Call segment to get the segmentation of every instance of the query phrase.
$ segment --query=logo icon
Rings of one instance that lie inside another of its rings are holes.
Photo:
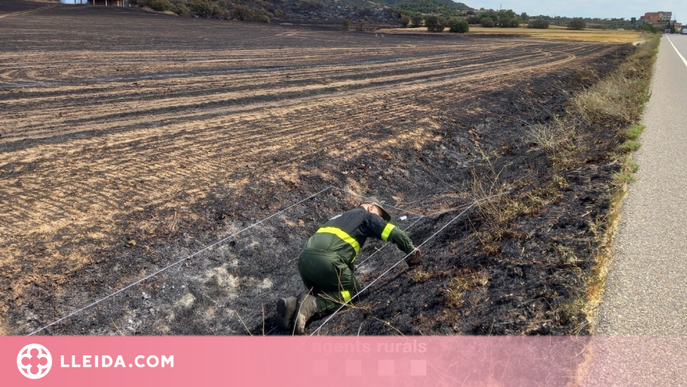
[[[52,364],[52,357],[49,351],[43,346],[39,344],[29,344],[21,349],[17,357],[17,366],[20,372],[26,377],[30,379],[39,379],[47,375],[51,368]]]

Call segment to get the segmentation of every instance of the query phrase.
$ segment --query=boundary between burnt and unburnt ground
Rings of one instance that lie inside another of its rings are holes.
[[[648,37],[644,44],[640,45],[636,53],[631,56],[609,77],[577,97],[575,104],[592,123],[597,123],[612,120],[617,122],[616,130],[620,135],[622,143],[617,148],[620,170],[613,175],[613,184],[609,212],[603,232],[599,236],[599,246],[595,254],[596,265],[593,269],[588,283],[587,302],[584,309],[593,332],[596,312],[602,297],[609,268],[612,263],[611,251],[614,235],[618,225],[622,203],[627,191],[628,184],[634,180],[633,174],[641,167],[632,161],[632,155],[640,146],[638,140],[644,128],[640,123],[644,108],[650,97],[650,85],[661,35],[655,34]],[[623,92],[617,94],[611,85],[614,85]],[[593,100],[593,105],[586,105],[585,100]],[[610,105],[617,107],[609,110]],[[598,103],[602,99],[607,103]]]
[[[608,104],[620,102],[623,104],[625,121],[619,124],[617,128],[625,142],[618,146],[618,160],[621,166],[620,170],[614,175],[609,212],[605,220],[604,228],[599,232],[597,240],[599,245],[594,254],[596,263],[590,275],[584,308],[592,333],[594,333],[596,317],[605,289],[606,281],[614,259],[612,252],[614,236],[619,224],[623,201],[627,193],[628,185],[635,180],[634,174],[641,167],[633,161],[633,154],[641,145],[638,140],[645,127],[640,122],[644,108],[650,97],[650,88],[661,35],[655,34],[647,38],[646,42],[639,47],[638,52],[633,55],[606,81],[610,82],[613,78],[627,79],[629,83],[620,83],[624,89],[620,101],[615,101],[604,90],[604,84],[588,90],[588,95],[582,95],[581,99],[598,97]],[[573,381],[577,385],[583,385],[594,359],[593,346],[590,342],[585,347],[583,359],[577,368]],[[604,108],[599,108],[595,113],[602,113]],[[606,110],[604,115],[609,116],[612,111]]]
[[[546,208],[559,207],[561,198],[569,202],[591,203],[579,209],[589,208],[585,215],[587,220],[579,224],[568,218],[575,218],[578,210],[571,211],[570,217],[559,217],[556,227],[578,226],[588,236],[577,241],[574,234],[564,238],[563,235],[541,239],[547,243],[555,259],[559,260],[561,269],[558,273],[575,272],[575,281],[571,285],[569,295],[558,299],[565,301],[551,307],[551,317],[535,318],[529,322],[534,329],[528,328],[522,333],[541,334],[587,334],[591,332],[589,319],[593,319],[593,312],[585,308],[598,271],[598,251],[603,251],[605,240],[600,236],[603,233],[612,233],[612,199],[615,204],[618,189],[627,171],[637,167],[627,163],[627,158],[622,156],[628,150],[627,140],[638,134],[629,134],[637,129],[625,130],[641,113],[641,107],[647,98],[645,93],[637,93],[635,85],[647,82],[647,75],[650,77],[650,45],[638,48],[638,52],[625,60],[616,70],[596,81],[595,85],[577,94],[567,102],[564,111],[554,114],[537,123],[530,124],[524,133],[530,142],[544,152],[551,168],[551,175],[538,183],[541,185],[535,189],[516,184],[515,197],[506,198],[501,203],[489,203],[480,209],[480,213],[470,221],[479,223],[471,227],[482,245],[475,253],[487,253],[487,255],[497,258],[513,248],[508,246],[514,242],[523,245],[523,253],[526,245],[517,241],[524,237],[523,231],[527,231],[527,219],[548,217]],[[481,280],[485,269],[469,269],[467,280],[460,270],[453,277],[462,288],[454,290],[442,286],[447,297],[458,293],[456,307],[466,306],[466,294],[476,291],[489,294],[488,287],[484,286],[490,279]],[[494,177],[487,179],[487,188],[477,187],[477,192],[493,192],[494,189],[501,189],[498,182],[509,182],[507,177],[500,178],[507,162],[497,159],[490,168]],[[467,332],[491,335],[493,329],[496,334],[495,324]],[[598,181],[591,192],[584,192],[588,181]],[[338,334],[353,334],[350,328],[335,329]],[[404,330],[393,327],[389,321],[379,321],[390,327],[397,333]],[[605,92],[608,104],[599,103]],[[473,270],[478,282],[474,283],[469,270]],[[430,278],[434,275],[425,272],[419,278]],[[488,230],[481,229],[485,221],[491,225]],[[582,184],[583,190],[576,194],[577,185]],[[338,319],[341,322],[352,322],[351,318]],[[462,260],[467,268],[475,264]],[[370,309],[362,309],[364,315],[372,313]],[[513,331],[502,332],[500,334],[513,334]],[[479,187],[486,181],[477,181]],[[583,249],[579,244],[590,245]],[[622,89],[620,94],[614,85]],[[556,319],[550,326],[551,317]],[[619,78],[628,82],[618,82]],[[482,297],[482,302],[490,300]]]
[[[52,298],[57,308],[47,309],[47,315],[34,317],[30,313],[44,311],[49,304],[40,298],[45,295],[45,288],[39,283],[32,287],[27,295],[33,301],[24,310],[29,312],[17,320],[35,324],[41,318],[60,316],[58,308],[68,310],[87,303],[89,294],[98,294],[108,288],[107,278],[121,276],[122,280],[115,283],[127,283],[136,278],[140,278],[142,272],[163,266],[169,261],[174,261],[202,243],[215,240],[226,231],[256,219],[264,212],[270,213],[294,198],[332,183],[343,184],[348,178],[334,172],[338,170],[348,171],[353,180],[374,178],[356,191],[363,192],[379,190],[376,194],[382,197],[392,198],[394,202],[412,203],[419,200],[422,206],[414,204],[410,208],[418,208],[420,212],[434,212],[440,220],[434,225],[424,222],[417,238],[422,241],[422,234],[428,235],[450,217],[457,204],[466,202],[468,198],[464,196],[463,186],[430,204],[421,199],[429,193],[441,192],[442,185],[459,186],[456,181],[466,180],[457,166],[464,169],[473,162],[481,164],[479,156],[475,157],[469,142],[488,142],[492,141],[482,129],[492,127],[496,130],[511,130],[511,125],[517,122],[507,120],[510,115],[527,120],[529,113],[512,109],[511,102],[522,105],[524,101],[512,98],[528,91],[548,107],[555,110],[556,102],[562,100],[557,93],[570,88],[564,84],[572,73],[566,70],[543,74],[535,87],[530,88],[528,78],[520,82],[514,90],[510,89],[515,81],[505,76],[506,81],[502,89],[495,93],[485,92],[468,87],[470,94],[451,94],[455,100],[441,100],[442,112],[428,119],[430,133],[443,136],[443,140],[436,140],[423,149],[404,150],[402,146],[395,148],[386,156],[397,159],[391,162],[381,161],[370,154],[348,159],[330,167],[322,167],[330,161],[317,155],[303,161],[302,170],[325,171],[321,174],[304,174],[295,179],[297,183],[263,182],[255,181],[266,174],[249,175],[255,184],[241,190],[221,189],[209,196],[206,202],[199,202],[193,213],[201,216],[189,220],[182,215],[179,225],[170,232],[159,235],[152,241],[147,234],[141,233],[122,235],[123,242],[110,252],[104,247],[93,256],[117,258],[111,263],[100,258],[81,271],[73,273],[63,292],[70,295],[71,300]],[[197,330],[189,331],[179,320],[170,322],[171,330],[162,331],[148,325],[143,329],[135,330],[115,313],[105,315],[115,319],[100,319],[96,321],[90,316],[77,324],[66,324],[60,332],[97,332],[106,333],[111,322],[116,328],[115,322],[127,333],[154,332],[191,333],[216,332],[211,327],[199,325]],[[452,266],[439,266],[435,270],[451,274],[455,267],[469,266],[455,260],[456,255],[471,255],[475,250],[452,250],[455,246],[455,230],[452,226],[448,232],[452,235],[436,245],[438,253],[429,259],[436,259],[438,263],[446,262]],[[275,293],[283,295],[284,289],[297,288],[292,285],[293,279],[283,275],[273,277],[273,271],[248,272],[243,268],[232,267],[230,275],[238,275],[242,279],[275,277]],[[153,303],[160,294],[152,293],[152,301],[143,301],[127,296],[130,305],[122,311],[125,315],[151,321],[159,320],[163,322],[163,310],[148,316],[146,305]],[[300,222],[300,226],[285,228],[281,231],[297,236],[308,232],[309,225],[328,216],[327,211],[339,205],[323,210],[295,214],[292,218]],[[382,127],[388,123],[372,125],[363,129],[382,139],[390,138],[406,129],[403,125],[395,129],[397,123],[391,123],[389,128]],[[121,224],[133,224],[144,221],[146,217],[158,216],[154,208],[147,207],[130,218],[115,220]],[[224,252],[223,258],[235,258],[239,252],[243,254],[237,257],[246,262],[256,260],[256,254],[245,249],[240,251]],[[267,228],[256,237],[285,242],[281,236]],[[436,95],[419,95],[421,106],[437,106]],[[194,280],[204,274],[203,270],[220,265],[210,262],[209,266],[193,263],[199,266],[188,280]],[[509,140],[499,133],[495,133],[494,139],[487,151],[501,147],[500,139]],[[486,113],[464,117],[465,111],[485,107]],[[475,224],[473,230],[480,230],[478,217],[471,216],[466,224]],[[425,292],[438,294],[441,298],[445,292],[424,286]],[[439,176],[443,183],[424,182],[430,176]],[[292,255],[297,246],[290,241],[287,255]],[[477,164],[476,176],[488,169]],[[532,153],[533,147],[517,145],[520,149]],[[154,288],[142,285],[141,290],[150,294]],[[608,54],[596,56],[603,61],[609,61]],[[126,266],[126,270],[117,273],[119,263]],[[377,289],[384,297],[389,287]],[[265,199],[274,194],[275,200],[265,204]],[[591,63],[583,59],[588,53],[579,56],[580,63]],[[252,300],[259,303],[271,301],[261,298]],[[498,292],[500,283],[494,283],[494,291]],[[497,260],[488,265],[493,268],[499,264]],[[450,111],[444,114],[443,110],[456,110],[454,117]],[[509,151],[506,147],[499,151],[502,155]],[[455,164],[453,156],[458,156],[459,165]],[[415,96],[409,96],[409,102],[415,102]],[[462,95],[469,96],[464,104]],[[273,269],[268,262],[262,262],[267,264],[267,269]],[[160,219],[168,215],[177,215],[162,213]],[[388,166],[397,167],[386,172]],[[351,139],[364,138],[361,134]],[[128,241],[139,242],[129,246]],[[237,332],[222,329],[219,332]],[[441,157],[446,157],[446,162],[441,162]],[[461,221],[458,228],[466,226]],[[475,332],[472,328],[463,332]],[[500,96],[505,90],[506,98]],[[532,112],[537,116],[541,110]],[[240,240],[236,246],[245,244]],[[172,294],[171,299],[181,294]],[[504,317],[494,314],[499,320]],[[498,104],[508,108],[502,110]],[[164,308],[173,306],[169,302]],[[552,81],[557,87],[551,88]],[[357,172],[353,178],[353,168]],[[209,235],[216,231],[218,235]],[[473,309],[466,305],[464,309]],[[500,331],[503,335],[509,331]],[[444,145],[449,149],[442,149]]]

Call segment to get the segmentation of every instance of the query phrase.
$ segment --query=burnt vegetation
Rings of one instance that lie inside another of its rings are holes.
[[[588,332],[584,304],[605,233],[617,175],[632,167],[621,162],[640,129],[625,130],[640,112],[645,93],[619,93],[611,87],[623,78],[641,80],[631,86],[646,87],[652,52],[623,45],[496,38],[443,39],[432,36],[385,36],[211,21],[93,7],[82,12],[113,38],[104,43],[68,27],[84,19],[69,8],[46,9],[51,18],[3,18],[2,60],[8,67],[0,79],[0,100],[5,110],[0,148],[1,205],[0,320],[1,333],[25,334],[162,269],[167,270],[39,333],[55,334],[282,334],[275,317],[275,299],[302,290],[294,260],[306,239],[324,220],[359,203],[352,193],[375,194],[396,208],[392,214],[418,245],[446,226],[423,246],[424,266],[414,271],[401,264],[371,287],[371,296],[336,315],[321,334],[575,334]],[[360,256],[359,279],[367,285],[403,257],[400,252],[371,241]],[[26,40],[24,30],[50,20],[51,35]],[[103,68],[92,66],[95,59],[117,64]],[[192,254],[222,239],[221,243],[198,254]]]

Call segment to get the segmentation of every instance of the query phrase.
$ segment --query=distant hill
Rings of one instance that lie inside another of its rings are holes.
[[[171,11],[180,15],[224,19],[231,19],[260,22],[268,22],[272,20],[278,20],[340,24],[343,19],[349,19],[357,29],[366,24],[398,24],[402,15],[441,15],[447,17],[459,15],[461,11],[471,10],[466,4],[447,0],[129,0],[132,5],[150,8],[157,11]]]
[[[385,4],[392,7],[397,7],[404,4],[429,3],[433,3],[444,7],[461,10],[468,10],[472,8],[463,3],[452,1],[454,0],[374,0],[378,3]]]
[[[395,0],[378,0],[376,1],[387,3],[395,3],[390,5],[400,10],[416,14],[431,14],[442,15],[448,17],[456,15],[461,11],[471,9],[467,5],[449,0],[407,0],[403,1]]]

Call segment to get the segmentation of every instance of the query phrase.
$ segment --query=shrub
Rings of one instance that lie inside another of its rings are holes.
[[[212,17],[219,11],[219,7],[215,4],[210,3],[206,0],[192,0],[189,5],[190,10],[192,14],[199,17],[208,18]]]
[[[191,11],[190,10],[187,6],[185,1],[181,0],[173,0],[172,2],[172,6],[170,10],[178,15],[183,16],[187,16],[191,15]]]
[[[482,21],[480,22],[481,26],[487,28],[491,28],[495,26],[495,23],[493,19],[488,17],[486,17],[480,20]]]
[[[212,16],[219,19],[223,20],[227,20],[231,19],[232,15],[232,14],[228,9],[224,8],[217,6],[219,7],[216,7]]]
[[[586,28],[586,22],[581,18],[574,18],[567,24],[568,29],[577,30],[581,30]]]
[[[411,17],[412,26],[414,27],[418,27],[422,26],[422,24],[423,20],[421,16],[417,16],[417,15]]]
[[[254,13],[251,9],[244,5],[238,5],[233,9],[232,14],[232,16],[236,19],[244,21],[252,21],[254,20],[256,15]]]
[[[270,16],[267,11],[261,9],[254,11],[248,7],[244,5],[238,5],[231,11],[230,15],[227,11],[226,16],[222,13],[217,14],[216,17],[223,18],[227,18],[232,17],[239,20],[244,21],[253,22],[270,23]]]
[[[499,22],[499,26],[501,27],[508,28],[514,28],[519,27],[520,22],[519,20],[507,17],[502,17]]]
[[[496,12],[492,11],[487,12],[482,13],[478,16],[480,17],[480,22],[481,24],[481,19],[487,18],[491,18],[494,23],[495,23],[499,20],[499,16]]]
[[[254,11],[253,21],[263,23],[268,23],[270,22],[270,18],[268,12],[263,9],[258,9],[260,10]]]
[[[400,20],[401,24],[403,27],[407,27],[409,26],[411,22],[411,18],[410,17],[406,15],[402,15]]]
[[[435,27],[438,23],[438,17],[436,16],[427,16],[424,20],[424,25],[427,27],[428,31],[433,31]]]
[[[542,19],[538,19],[534,20],[530,20],[527,26],[529,28],[544,29],[548,29],[549,27],[549,21]]]
[[[171,10],[173,7],[169,0],[138,0],[137,2],[138,6],[142,7],[146,6],[154,10],[158,11],[162,11]]]
[[[429,32],[442,32],[446,26],[446,22],[442,18],[435,16],[428,16],[425,20],[425,24]]]
[[[651,25],[647,23],[644,23],[641,28],[644,32],[645,31],[653,33],[656,33],[657,31],[658,30]]]
[[[465,33],[469,32],[469,25],[467,21],[458,19],[459,18],[452,18],[447,22],[449,29],[450,27],[450,32],[459,33]]]
[[[344,31],[348,31],[352,23],[350,19],[344,18],[342,21],[342,27]]]
[[[481,23],[481,19],[479,16],[475,15],[468,17],[466,20],[468,24],[479,24]]]

